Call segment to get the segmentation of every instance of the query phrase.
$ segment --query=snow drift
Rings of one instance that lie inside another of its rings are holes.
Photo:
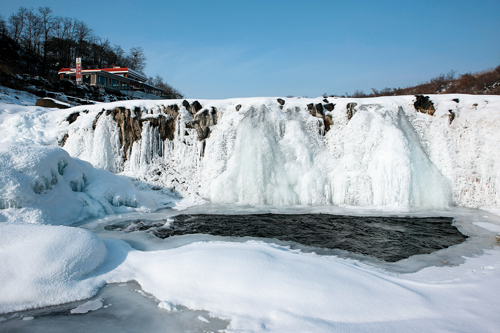
[[[0,145],[0,204],[0,221],[6,221],[59,224],[68,224],[91,217],[132,210],[149,211],[157,208],[158,204],[135,189],[131,182],[107,171],[93,168],[89,163],[70,157],[68,153],[59,147],[51,146],[38,146],[12,143]]]
[[[97,291],[98,286],[95,281],[90,283],[85,281],[85,277],[101,265],[107,256],[107,251],[103,242],[94,234],[83,229],[58,226],[44,226],[0,223],[0,240],[2,247],[0,254],[0,261],[2,265],[0,272],[0,313],[62,303],[88,297]]]

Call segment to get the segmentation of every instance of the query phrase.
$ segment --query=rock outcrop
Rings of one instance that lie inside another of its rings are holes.
[[[415,95],[416,99],[415,103],[414,101],[414,106],[417,111],[431,115],[431,116],[434,115],[435,111],[434,105],[432,101],[430,100],[429,96],[417,95]]]
[[[198,141],[202,141],[210,136],[210,126],[217,124],[217,109],[214,107],[212,107],[211,110],[206,109],[200,112],[195,115],[194,120],[186,124],[186,128],[192,128],[196,129],[198,136]]]
[[[70,107],[69,105],[60,103],[57,101],[50,98],[42,98],[37,100],[35,106],[45,107],[50,108],[54,108],[65,109]]]
[[[357,111],[355,108],[357,105],[357,103],[351,102],[346,105],[346,109],[347,115],[348,120],[350,120],[354,115]]]
[[[162,105],[159,106],[160,113],[153,116],[144,113],[140,107],[135,107],[133,111],[125,107],[118,107],[106,110],[104,109],[97,114],[93,122],[92,128],[95,130],[102,116],[112,116],[119,129],[119,137],[122,154],[122,158],[126,161],[129,157],[130,152],[134,143],[142,139],[142,133],[145,123],[148,123],[151,128],[158,130],[159,138],[163,141],[168,140],[173,141],[176,135],[177,123],[180,111],[180,107],[176,104],[166,106]],[[198,141],[202,141],[210,136],[210,126],[217,125],[218,115],[218,110],[214,107],[203,110],[203,106],[198,101],[194,101],[191,105],[186,99],[182,104],[189,112],[194,115],[193,119],[185,124],[185,129],[195,129],[197,133],[197,137]],[[69,115],[66,119],[70,124],[74,122],[80,114],[78,111]],[[69,137],[67,133],[58,144],[63,147]],[[82,111],[86,113],[89,111]]]

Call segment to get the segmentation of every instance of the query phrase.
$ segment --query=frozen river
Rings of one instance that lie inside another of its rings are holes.
[[[125,241],[135,250],[146,252],[167,251],[197,243],[226,242],[241,244],[251,241],[260,241],[303,253],[314,253],[323,256],[358,262],[375,270],[404,276],[431,266],[453,267],[464,263],[464,257],[474,256],[496,245],[494,238],[480,223],[500,224],[500,217],[483,211],[459,208],[444,210],[418,210],[402,213],[386,213],[379,211],[329,207],[282,207],[228,206],[207,204],[180,211],[170,209],[151,213],[130,213],[89,220],[79,223],[78,227],[90,230],[103,239],[119,239]],[[213,332],[226,329],[231,320],[218,318],[207,311],[191,309],[183,304],[162,305],[161,300],[144,290],[133,280],[125,283],[112,283],[105,286],[91,299],[38,309],[12,313],[0,317],[0,330],[7,332],[66,332],[101,331],[116,332],[153,331],[184,332]],[[337,238],[343,242],[331,242],[324,247],[284,239],[283,235],[294,236],[307,235],[306,239],[314,241],[316,235],[320,244],[325,235],[314,228],[322,223],[336,225],[335,233],[344,235]],[[380,240],[367,244],[363,251],[348,251],[346,247],[354,248],[364,241],[370,242],[366,235],[382,238],[391,237],[390,251],[393,255],[384,259],[384,242]],[[407,245],[410,240],[416,243],[421,242],[429,253],[408,255]],[[302,220],[301,228],[283,230],[283,224]],[[252,233],[252,226],[260,224],[261,237],[241,234],[247,231]],[[226,235],[209,235],[211,223],[217,231]],[[176,226],[176,220],[191,222],[181,227]],[[367,225],[378,230],[378,234],[372,230],[366,231]],[[236,231],[229,232],[231,223],[235,225]],[[372,255],[360,252],[374,250]],[[432,246],[443,249],[428,250]],[[272,236],[265,237],[266,229]],[[167,229],[173,231],[165,237]],[[398,255],[406,258],[394,260]],[[173,235],[180,228],[181,234]],[[398,250],[398,241],[402,245]]]

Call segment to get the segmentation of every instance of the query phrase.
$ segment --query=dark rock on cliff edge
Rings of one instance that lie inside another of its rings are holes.
[[[357,111],[355,108],[357,105],[357,103],[351,102],[353,103],[348,103],[346,107],[347,117],[349,121],[354,115]]]
[[[414,101],[414,106],[417,111],[428,114],[432,116],[435,112],[437,110],[435,110],[433,102],[430,100],[429,96],[417,95],[415,95],[416,99],[415,103]]]

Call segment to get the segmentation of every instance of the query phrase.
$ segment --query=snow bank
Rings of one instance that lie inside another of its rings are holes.
[[[312,255],[307,255],[281,247],[253,241],[245,243],[196,243],[167,251],[141,253],[131,251],[124,265],[132,268],[134,277],[146,291],[151,293],[161,300],[173,304],[181,304],[190,308],[209,310],[213,315],[231,319],[231,329],[248,331],[307,331],[311,329],[331,326],[335,323],[362,323],[429,318],[434,316],[425,297],[401,284],[398,278],[374,271],[352,262]]]
[[[490,251],[478,258],[468,258],[465,264],[452,267],[431,267],[413,274],[404,275],[388,273],[353,260],[307,254],[272,244],[251,241],[244,243],[214,242],[194,243],[170,250],[146,252],[130,251],[126,260],[113,274],[138,281],[144,290],[156,296],[160,301],[159,306],[171,308],[182,305],[192,309],[209,311],[210,315],[230,320],[229,332],[321,332],[344,331],[378,332],[397,331],[474,331],[495,332],[499,323],[497,310],[500,305],[498,282],[500,271],[500,252],[496,250]]]
[[[229,332],[330,332],[335,330],[372,332],[399,331],[475,331],[494,332],[499,325],[497,310],[500,305],[498,282],[500,275],[500,251],[494,249],[477,258],[468,258],[461,266],[431,267],[412,274],[393,274],[350,259],[305,253],[277,245],[254,241],[242,243],[220,242],[198,242],[172,249],[146,252],[134,250],[125,242],[118,240],[101,240],[89,231],[71,227],[0,223],[0,263],[0,313],[58,304],[89,298],[105,283],[119,283],[136,280],[143,290],[156,296],[159,307],[171,311],[182,305],[194,310],[207,310],[210,315],[230,320]],[[101,306],[100,301],[86,305]]]
[[[7,221],[37,223],[68,224],[91,217],[133,210],[142,211],[150,211],[162,207],[145,195],[136,190],[131,182],[107,171],[93,168],[89,163],[76,159],[71,158],[67,152],[60,148],[52,146],[38,146],[19,144],[0,144],[0,151],[0,221]]]
[[[0,275],[0,313],[22,310],[30,308],[59,304],[89,297],[97,291],[96,281],[85,282],[86,276],[96,270],[105,260],[107,253],[104,243],[94,234],[83,229],[58,226],[21,225],[6,223],[0,223],[0,260],[1,264]]]

